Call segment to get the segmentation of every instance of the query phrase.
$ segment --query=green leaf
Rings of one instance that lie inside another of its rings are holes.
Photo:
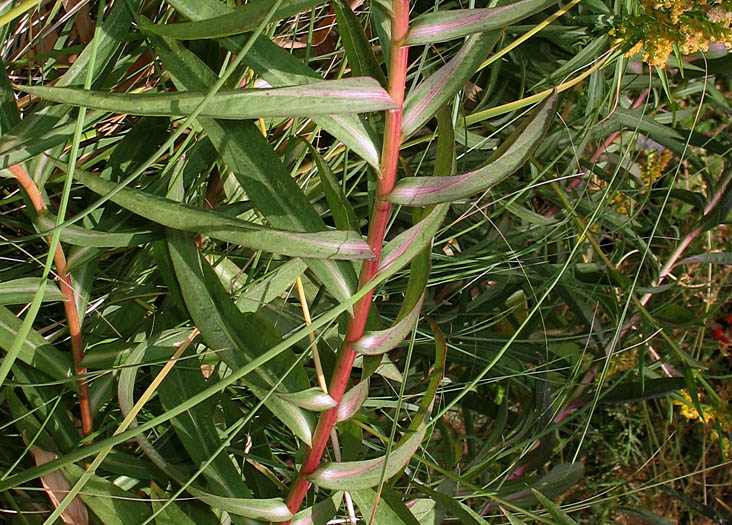
[[[32,367],[42,371],[57,380],[68,381],[72,374],[72,367],[71,360],[67,353],[62,352],[57,349],[35,330],[31,330],[21,346],[17,359]],[[6,351],[11,347],[22,323],[11,311],[0,305],[0,347]],[[70,382],[70,387],[75,383]]]
[[[184,513],[176,503],[160,500],[168,500],[168,495],[159,488],[155,483],[151,483],[150,492],[153,510],[156,512],[161,509],[164,503],[168,503],[166,507],[155,517],[155,521],[156,525],[198,525]]]
[[[386,466],[384,477],[385,481],[401,471],[409,462],[411,458],[419,447],[425,435],[426,426],[419,431],[415,432],[403,438],[398,447],[394,449],[388,458],[384,456],[375,459],[347,462],[332,462],[323,464],[308,476],[309,480],[320,487],[335,490],[359,490],[373,487],[379,484],[381,477],[381,470],[386,460]]]
[[[512,24],[541,11],[557,2],[557,0],[521,0],[510,4],[494,8],[450,10],[422,15],[414,21],[408,34],[405,45],[427,44],[446,41],[466,36],[474,33],[492,31]]]
[[[128,525],[132,523],[140,523],[152,514],[151,509],[148,505],[138,500],[135,495],[120,488],[110,481],[96,475],[92,475],[80,496],[89,509],[106,525]],[[63,469],[71,482],[76,483],[84,472],[82,468],[71,463]]]
[[[370,44],[361,23],[351,9],[350,5],[343,0],[337,0],[331,3],[336,16],[339,36],[341,37],[349,65],[354,76],[368,76],[377,80],[384,88],[387,84],[382,70],[377,62]]]
[[[287,506],[282,498],[244,498],[224,497],[211,494],[202,494],[196,490],[198,499],[218,509],[224,510],[229,513],[253,519],[277,522],[287,521],[293,517]]]
[[[221,443],[218,430],[213,416],[217,400],[213,398],[192,407],[187,411],[172,420],[173,429],[189,456],[198,467],[209,460]],[[163,408],[166,410],[174,406],[182,399],[187,399],[206,388],[206,384],[199,367],[196,366],[199,362],[192,346],[189,346],[181,357],[185,361],[177,363],[157,389]],[[240,496],[249,497],[251,493],[231,459],[225,453],[219,453],[203,472],[208,487],[216,493],[232,497]],[[159,370],[159,366],[153,369]]]
[[[732,253],[724,252],[722,253],[705,253],[683,259],[675,264],[674,268],[681,265],[692,264],[711,264],[732,265]]]
[[[254,29],[265,20],[272,6],[271,0],[255,0],[239,6],[228,13],[224,15],[200,21],[171,24],[139,24],[142,30],[172,38],[187,40],[218,38],[243,33]],[[271,18],[271,23],[287,18],[300,12],[309,10],[318,4],[325,3],[325,0],[286,0],[275,12]]]
[[[295,86],[263,89],[248,89],[220,90],[202,110],[199,116],[204,117],[232,120],[281,117],[292,117],[380,111],[397,108],[389,95],[375,80],[368,77],[360,77],[317,82]],[[74,106],[88,107],[114,113],[150,116],[185,116],[193,112],[206,96],[207,92],[152,93],[134,94],[112,93],[79,89],[38,86],[18,86],[19,90],[43,99]]]
[[[7,131],[20,122],[20,116],[15,98],[5,65],[1,60],[0,63],[0,136],[4,135]]]
[[[538,500],[531,490],[535,490],[539,491],[548,498],[557,498],[575,487],[584,476],[584,464],[578,461],[577,463],[563,464],[553,467],[550,472],[530,484],[529,488],[506,495],[500,494],[500,497],[504,500],[509,501],[518,506],[523,507],[536,504]]]
[[[273,227],[303,231],[317,231],[325,229],[325,225],[305,195],[286,170],[259,130],[251,122],[222,122],[211,119],[200,119],[201,123],[212,142],[247,194]],[[185,89],[203,89],[215,76],[211,70],[194,55],[174,41],[153,38],[156,49],[177,87]],[[353,268],[348,264],[310,259],[306,261],[310,269],[327,288],[335,298],[342,301],[351,296],[356,286],[356,277]],[[272,44],[278,52],[283,51]]]
[[[561,507],[545,496],[539,491],[532,488],[532,492],[539,502],[552,516],[556,521],[557,525],[577,525],[577,522],[564,512]]]
[[[410,177],[401,180],[387,198],[390,202],[411,206],[422,206],[444,202],[452,202],[478,192],[483,191],[507,178],[522,166],[534,152],[548,130],[555,115],[558,99],[555,91],[551,96],[540,103],[532,113],[502,144],[483,167],[476,170],[458,175],[423,177]]]
[[[335,224],[336,228],[340,230],[346,230],[359,231],[359,223],[351,205],[348,201],[341,186],[339,185],[326,161],[322,157],[319,153],[311,144],[306,142],[306,144],[309,149],[318,169],[322,188]]]
[[[275,271],[257,283],[247,287],[238,297],[234,302],[242,313],[255,312],[264,305],[268,304],[291,288],[296,279],[307,269],[307,264],[301,259],[295,258],[278,267]]]
[[[635,523],[645,523],[651,525],[673,525],[674,522],[662,516],[660,516],[647,509],[635,509],[619,507],[617,511],[639,521]]]
[[[92,230],[74,225],[64,226],[61,232],[61,241],[72,245],[84,247],[115,248],[140,245],[160,239],[164,236],[161,231],[143,230],[124,232]],[[57,218],[53,213],[47,211],[38,216],[35,222],[40,234],[45,234],[45,232],[55,227]]]
[[[293,518],[290,525],[325,525],[333,519],[340,507],[343,496],[343,491],[337,491],[330,497],[311,507],[299,511]]]
[[[351,490],[350,494],[360,511],[364,522],[369,523],[372,515],[374,516],[373,525],[407,525],[401,517],[392,507],[390,503],[382,499],[377,502],[376,492],[368,488],[359,490]],[[376,513],[373,512],[376,505]]]
[[[193,321],[200,331],[206,343],[232,370],[237,370],[279,343],[279,338],[271,327],[252,314],[242,314],[236,307],[209,264],[201,258],[195,247],[193,237],[169,229],[167,233],[171,257],[185,303]],[[260,398],[267,394],[268,390],[265,385],[273,386],[282,378],[281,388],[286,392],[296,392],[309,386],[302,364],[292,373],[286,374],[296,357],[290,350],[266,365],[257,368],[256,375],[261,379],[255,383],[256,377],[248,378],[247,385]],[[301,439],[309,445],[312,435],[312,422],[309,414],[290,404],[271,396],[264,404]]]
[[[437,505],[445,509],[462,523],[468,525],[488,525],[485,520],[466,505],[454,498],[440,492],[433,490],[426,486],[416,482],[414,485],[416,489],[428,496],[435,501]]]
[[[309,83],[323,79],[320,75],[287,51],[279,47],[266,37],[259,37],[248,52],[244,60],[252,69],[271,85],[277,87]],[[378,170],[380,150],[377,146],[378,139],[374,130],[366,120],[359,115],[341,114],[343,115],[321,116],[313,118],[316,123],[347,146]],[[170,4],[183,15],[193,20],[198,20],[231,13],[233,9],[220,2],[210,2],[206,0],[170,0]],[[219,42],[232,53],[239,53],[243,44],[243,37],[226,37]],[[207,77],[199,75],[192,79],[190,73],[186,73],[179,81],[190,83]],[[165,46],[178,46],[178,42],[168,41]],[[200,86],[184,89],[206,89],[206,83]],[[191,64],[198,61],[194,55],[189,55]],[[165,63],[175,82],[174,72],[170,70],[170,63]],[[156,49],[161,43],[151,37]]]
[[[638,402],[665,396],[683,389],[686,383],[684,378],[676,377],[671,378],[666,378],[646,379],[643,381],[627,383],[623,383],[615,387],[600,399],[599,403],[627,403]]]
[[[40,285],[41,279],[37,277],[27,277],[15,279],[10,281],[0,282],[0,305],[10,305],[30,303],[35,295]],[[65,297],[56,284],[52,283],[47,283],[44,292],[43,302],[53,302],[64,301]]]
[[[401,129],[403,137],[408,137],[420,128],[431,119],[440,107],[452,99],[458,91],[462,89],[498,40],[499,33],[493,32],[479,34],[471,37],[450,61],[426,79],[413,90],[409,92],[405,98]]]
[[[110,200],[126,209],[147,219],[167,227],[201,233],[223,241],[242,245],[255,250],[260,249],[293,256],[299,256],[341,259],[359,259],[372,257],[371,250],[358,233],[335,231],[312,233],[301,233],[272,230],[211,211],[190,207],[175,201],[145,192],[123,188]],[[77,168],[74,173],[80,182],[99,195],[105,195],[117,188],[116,184]]]
[[[309,389],[298,392],[288,393],[276,393],[275,395],[285,402],[310,411],[321,412],[327,410],[336,406],[336,401],[317,386]]]
[[[336,420],[339,422],[344,422],[356,415],[368,397],[369,391],[369,379],[366,378],[355,385],[344,394],[338,406]]]
[[[357,341],[353,343],[353,349],[360,353],[367,355],[377,355],[388,352],[396,347],[414,328],[419,317],[424,296],[424,293],[413,306],[401,319],[397,321],[388,329],[376,331],[367,331]]]
[[[426,247],[430,245],[448,210],[446,203],[435,207],[426,217],[416,224],[398,235],[386,244],[383,250],[379,268],[380,272],[402,267],[408,263]]]

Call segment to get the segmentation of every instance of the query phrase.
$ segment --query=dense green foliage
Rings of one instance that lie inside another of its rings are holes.
[[[361,520],[375,524],[502,523],[723,523],[732,521],[729,493],[732,446],[730,315],[730,263],[732,56],[725,48],[732,15],[725,7],[639,0],[464,0],[250,0],[246,2],[199,0],[56,1],[0,6],[3,65],[0,84],[0,510],[12,523],[197,524]],[[679,37],[696,16],[707,41],[694,47]],[[670,35],[662,50],[648,47],[658,33]]]

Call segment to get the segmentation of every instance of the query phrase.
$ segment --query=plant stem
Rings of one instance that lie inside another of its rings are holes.
[[[408,48],[402,45],[409,29],[409,0],[392,0],[393,18],[391,22],[391,39],[388,92],[399,108],[388,111],[386,118],[381,161],[378,182],[367,240],[374,254],[374,258],[366,260],[363,265],[359,281],[359,287],[365,285],[377,272],[391,206],[385,199],[394,186],[397,170],[401,141],[401,125],[408,56]],[[340,352],[328,391],[330,396],[339,404],[346,389],[356,355],[353,345],[363,334],[373,295],[372,290],[354,305],[354,312],[347,329],[343,346]],[[297,512],[310,486],[307,476],[315,470],[320,462],[332,430],[336,423],[338,406],[321,414],[308,452],[288,495],[286,502],[291,512]]]
[[[74,367],[74,373],[79,377],[77,381],[83,436],[89,436],[93,430],[93,418],[88,385],[85,377],[86,369],[80,366],[84,355],[83,344],[81,333],[81,323],[74,295],[71,278],[66,269],[66,260],[62,247],[58,243],[54,255],[57,275],[60,283],[60,289],[65,298],[64,306],[71,342]],[[35,183],[24,169],[19,165],[13,165],[9,169],[28,196],[36,212],[40,214],[46,212],[46,205]]]

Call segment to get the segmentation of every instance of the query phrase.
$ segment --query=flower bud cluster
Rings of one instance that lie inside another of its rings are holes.
[[[688,55],[709,50],[710,45],[716,44],[732,50],[732,0],[639,0],[640,6],[637,14],[627,18],[623,25],[611,31],[612,35],[617,37],[617,41],[629,47],[626,53],[626,58],[642,52],[642,60],[652,66],[663,67],[672,53],[676,51],[682,55]]]

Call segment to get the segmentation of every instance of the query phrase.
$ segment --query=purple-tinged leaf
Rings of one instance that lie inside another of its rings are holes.
[[[343,495],[343,491],[337,491],[329,498],[313,506],[299,511],[293,518],[290,525],[326,525],[336,514],[340,506]]]
[[[388,110],[397,107],[387,92],[373,79],[366,76],[336,80],[323,81],[294,86],[262,89],[245,89],[221,90],[206,104],[200,113],[200,117],[234,120],[282,117],[306,117],[344,113],[355,113]],[[172,93],[155,92],[138,94],[112,93],[74,88],[63,88],[40,86],[19,86],[18,90],[52,101],[64,104],[98,109],[114,113],[149,116],[183,116],[191,114],[207,96],[207,92],[187,91]]]
[[[416,224],[398,235],[393,239],[387,243],[383,250],[379,268],[379,271],[383,271],[395,265],[399,267],[403,266],[409,262],[424,248],[431,244],[433,238],[447,212],[448,205],[441,205],[434,208],[426,217]]]
[[[354,386],[344,394],[338,407],[337,414],[337,421],[340,422],[346,421],[356,415],[367,398],[369,391],[369,380],[366,378]]]
[[[387,480],[400,472],[409,462],[424,438],[426,427],[402,439],[400,443],[392,452],[388,458],[384,456],[369,460],[346,462],[334,462],[326,463],[318,467],[308,478],[312,482],[322,488],[334,490],[359,490],[377,486],[382,478],[381,474],[384,463],[386,461],[385,473],[383,479]]]
[[[417,18],[414,22],[404,44],[409,45],[426,44],[445,41],[463,37],[475,33],[493,31],[512,24],[536,13],[556,3],[558,0],[522,0],[510,4],[493,8],[452,10],[426,14]]]
[[[198,491],[191,491],[196,495],[198,499],[211,506],[218,509],[224,510],[228,513],[253,519],[275,522],[283,522],[290,519],[294,516],[289,510],[283,499],[279,498],[271,498],[267,499],[261,498],[236,498],[224,497]]]
[[[122,188],[111,200],[116,204],[138,215],[168,228],[195,232],[204,234],[219,240],[257,249],[298,257],[341,259],[358,259],[371,258],[373,254],[365,241],[355,232],[332,231],[305,233],[268,229],[238,219],[234,219],[216,212],[190,207],[184,204],[141,191]],[[116,184],[77,168],[75,175],[79,181],[97,194],[105,195],[118,188]]]
[[[276,393],[276,396],[283,401],[304,409],[316,412],[321,412],[333,408],[337,404],[335,400],[319,388],[315,387],[303,391],[290,393]]]
[[[458,175],[425,177],[410,177],[401,180],[387,198],[392,203],[413,206],[423,206],[445,202],[451,202],[485,190],[507,178],[522,166],[532,155],[547,132],[555,114],[558,100],[557,93],[555,92],[538,105],[535,109],[496,151],[484,166],[476,170]]]
[[[414,327],[420,314],[422,304],[424,297],[424,292],[411,310],[402,317],[389,328],[384,330],[366,332],[353,345],[354,350],[365,355],[375,355],[382,354],[391,350],[404,340]]]
[[[401,128],[403,137],[408,137],[429,121],[441,106],[453,98],[456,93],[460,90],[475,72],[490,50],[495,44],[499,36],[498,32],[477,34],[471,37],[451,60],[426,79],[406,96]]]

